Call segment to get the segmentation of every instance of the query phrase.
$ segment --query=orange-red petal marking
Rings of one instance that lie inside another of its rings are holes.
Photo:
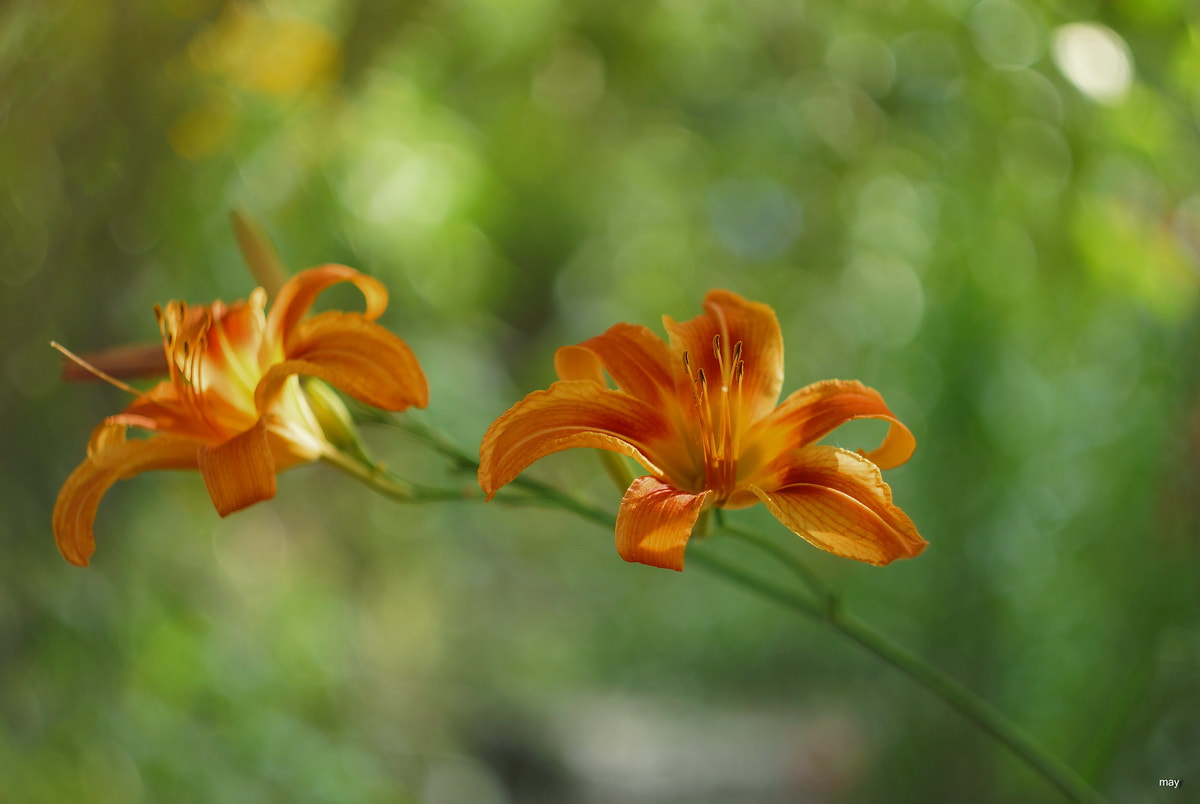
[[[890,424],[882,445],[864,455],[883,469],[894,468],[910,458],[915,448],[915,437],[894,415],[878,392],[857,381],[827,380],[811,384],[791,394],[773,411],[754,426],[745,444],[747,450],[760,448],[778,454],[813,444],[846,422],[862,418],[882,419]]]
[[[555,354],[555,371],[562,380],[591,380],[605,386],[603,375],[606,370],[619,389],[651,405],[677,405],[682,401],[690,398],[681,361],[658,336],[643,326],[618,323],[604,332],[577,345],[561,347]]]
[[[892,494],[875,464],[858,454],[834,447],[817,445],[798,450],[775,488],[749,487],[784,525],[814,545],[837,555],[877,565],[887,564],[896,559],[915,556],[923,550],[926,544],[907,515],[892,503]]]
[[[783,341],[778,321],[772,308],[765,304],[748,301],[726,290],[713,290],[706,294],[704,303],[705,313],[682,323],[664,316],[664,326],[669,334],[671,347],[678,354],[687,353],[694,370],[704,370],[708,378],[720,377],[723,372],[720,362],[729,360],[736,345],[741,342],[741,357],[744,367],[742,400],[741,405],[748,419],[753,421],[767,414],[776,405],[783,383]],[[714,351],[714,336],[720,336],[719,346],[723,355],[719,360]]]
[[[636,460],[651,471],[660,471],[655,462],[655,445],[662,442],[669,433],[668,426],[656,410],[629,395],[604,389],[589,381],[561,381],[553,384],[548,390],[533,392],[515,405],[490,427],[482,442],[479,481],[489,500],[498,489],[509,482],[528,466],[545,455],[575,447],[594,447],[623,454]]]

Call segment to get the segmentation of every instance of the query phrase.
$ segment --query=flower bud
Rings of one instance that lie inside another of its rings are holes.
[[[337,393],[325,382],[315,377],[308,377],[303,380],[303,388],[311,409],[327,441],[336,448],[370,463],[351,415],[345,404]]]

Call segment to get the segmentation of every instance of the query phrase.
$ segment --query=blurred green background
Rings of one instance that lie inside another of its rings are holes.
[[[918,437],[916,457],[887,478],[931,545],[921,557],[881,570],[817,553],[757,508],[734,515],[803,555],[845,594],[848,607],[992,701],[1117,802],[1185,800],[1200,783],[1200,349],[1200,18],[1172,0],[808,0],[285,2],[19,0],[0,6],[0,545],[0,800],[7,802],[727,802],[1056,801],[1058,794],[941,701],[848,642],[693,567],[681,575],[620,562],[608,532],[561,513],[459,504],[402,509],[325,466],[286,473],[276,499],[220,520],[195,474],[157,473],[119,484],[101,506],[93,567],[80,571],[59,558],[49,526],[53,500],[99,420],[127,402],[116,388],[61,383],[52,338],[80,351],[155,338],[154,303],[245,298],[252,286],[227,223],[231,207],[243,207],[271,233],[290,268],[342,261],[383,279],[393,298],[383,322],[411,343],[431,379],[432,406],[418,416],[473,450],[489,422],[522,395],[553,380],[552,351],[620,322],[692,317],[711,286],[774,304],[786,336],[786,392],[825,377],[857,378],[878,389]],[[431,482],[472,483],[401,432],[368,430],[375,451],[399,473]],[[547,458],[531,471],[614,510],[620,497],[587,453]],[[719,541],[712,548],[751,567],[759,560]],[[1160,790],[1159,778],[1183,779],[1181,792]]]

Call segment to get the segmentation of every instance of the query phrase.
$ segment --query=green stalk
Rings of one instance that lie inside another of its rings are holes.
[[[718,519],[722,531],[774,557],[802,581],[821,605],[823,612],[834,612],[839,605],[839,601],[835,592],[811,569],[803,561],[774,541],[760,534],[732,524],[726,523],[722,517]]]
[[[479,497],[463,490],[432,487],[415,484],[397,477],[381,466],[366,463],[359,458],[346,452],[330,447],[321,456],[322,461],[341,470],[375,491],[395,501],[415,503],[462,500]]]
[[[725,522],[720,516],[717,529],[772,556],[803,582],[811,597],[792,591],[716,556],[703,544],[690,544],[686,560],[799,614],[818,619],[916,681],[1008,748],[1029,767],[1073,801],[1091,804],[1105,801],[1078,773],[1040,747],[1033,738],[1011,719],[952,678],[843,610],[835,592],[799,559],[774,542],[754,532]],[[480,495],[467,495],[463,491],[423,487],[400,480],[376,466],[366,466],[345,453],[337,453],[324,459],[385,495],[402,501],[421,502],[455,499],[483,499]],[[524,493],[499,495],[495,501],[513,505],[540,505],[563,509],[606,528],[615,527],[615,516],[540,481],[518,477],[511,485]],[[401,427],[465,469],[478,468],[477,460],[425,425],[407,421]]]
[[[938,696],[968,719],[1005,745],[1031,768],[1074,801],[1091,804],[1105,801],[1082,777],[1043,749],[1016,723],[958,682],[846,612],[841,607],[814,603],[704,551],[692,548],[687,552],[689,560],[785,607],[825,622],[844,636],[858,643]]]

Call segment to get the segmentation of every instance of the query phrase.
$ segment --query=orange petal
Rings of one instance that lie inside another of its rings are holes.
[[[742,405],[750,422],[767,415],[778,400],[783,378],[783,341],[778,321],[772,308],[765,304],[748,301],[728,290],[711,290],[705,296],[705,313],[681,324],[665,315],[663,320],[670,337],[671,348],[677,353],[687,352],[693,371],[704,370],[710,384],[722,376],[721,363],[732,370],[732,353],[737,343],[741,343],[741,359],[744,365],[742,385]],[[719,335],[723,358],[719,363],[714,351],[714,338]]]
[[[215,508],[222,517],[253,504],[274,497],[276,492],[276,468],[269,444],[265,422],[260,419],[253,427],[216,446],[206,446],[199,450],[198,465]]]
[[[124,427],[117,425],[100,425],[93,433],[89,446],[89,457],[74,470],[60,490],[52,516],[52,525],[57,545],[65,559],[75,565],[86,566],[95,548],[93,526],[99,503],[106,492],[117,481],[149,470],[164,469],[194,469],[197,465],[197,454],[201,444],[195,440],[167,435],[141,440],[126,441]]]
[[[710,491],[697,494],[680,491],[654,477],[646,476],[635,479],[623,497],[616,522],[616,543],[619,554],[624,560],[682,572],[686,545]]]
[[[606,386],[603,374],[606,370],[618,388],[651,405],[686,403],[688,408],[692,406],[691,392],[687,385],[681,358],[673,354],[665,342],[646,327],[619,322],[602,334],[576,345],[559,348],[555,356],[556,372],[561,380],[590,380]]]
[[[297,324],[289,342],[288,359],[271,367],[263,376],[255,392],[255,404],[260,413],[267,411],[274,403],[289,377],[296,374],[319,377],[364,403],[386,410],[403,410],[411,406],[425,407],[428,403],[429,392],[426,378],[415,355],[403,340],[358,313],[326,312]]]
[[[286,282],[272,303],[267,325],[267,337],[271,343],[286,344],[297,324],[307,312],[319,294],[332,285],[343,282],[350,282],[360,289],[366,300],[365,318],[372,321],[378,318],[386,308],[388,298],[386,288],[377,280],[344,265],[328,264],[302,271]]]
[[[204,363],[199,378],[205,393],[215,387],[226,396],[247,395],[253,388],[259,372],[259,355],[265,333],[265,317],[266,293],[260,288],[256,288],[247,300],[236,302],[228,306],[214,305],[214,314],[204,337]]]
[[[158,432],[190,437],[210,442],[219,441],[248,427],[255,419],[254,411],[244,411],[218,395],[205,396],[202,412],[194,400],[186,396],[187,385],[176,386],[165,381],[137,398],[122,413],[107,417],[106,423],[137,427]],[[181,388],[185,389],[185,395],[181,397]]]
[[[883,419],[891,424],[882,444],[874,450],[860,453],[881,468],[890,469],[910,459],[916,444],[914,436],[892,413],[879,393],[857,381],[827,380],[809,385],[793,393],[767,417],[754,427],[744,445],[743,454],[747,460],[759,459],[765,465],[773,461],[774,457],[814,443],[847,421],[862,418]]]
[[[748,486],[784,525],[815,546],[837,555],[877,565],[888,564],[894,559],[918,555],[926,544],[907,515],[892,503],[891,491],[874,463],[855,453],[829,446],[812,446],[796,451],[791,457],[792,463],[782,475],[780,486],[772,488]]]
[[[483,439],[478,480],[489,499],[528,466],[546,455],[573,447],[592,447],[611,451],[631,457],[652,472],[663,473],[663,469],[656,465],[656,447],[669,444],[672,430],[660,412],[627,394],[602,388],[590,381],[558,381],[545,390],[532,392],[491,424]]]

